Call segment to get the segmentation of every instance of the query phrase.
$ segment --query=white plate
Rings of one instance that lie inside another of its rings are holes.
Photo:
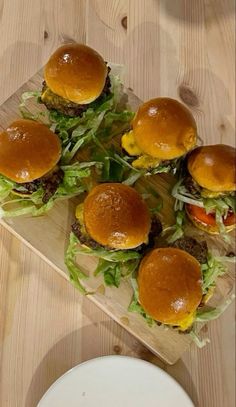
[[[176,381],[165,372],[157,367],[143,360],[122,356],[108,356],[90,360],[75,367],[66,373],[51,386],[37,406],[40,407],[126,407],[194,407],[192,402],[184,391]]]

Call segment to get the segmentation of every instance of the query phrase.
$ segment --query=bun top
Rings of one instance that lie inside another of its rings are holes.
[[[133,121],[133,129],[135,140],[138,146],[144,153],[156,158],[167,160],[177,158],[185,154],[196,145],[197,135],[196,123],[190,111],[182,104],[176,100],[169,98],[156,98],[149,101],[140,106],[136,115]]]
[[[68,100],[78,104],[86,104],[90,103],[100,96],[104,87],[108,70],[106,64],[101,56],[93,49],[83,44],[72,43],[61,46],[53,53],[46,65],[44,71],[45,80],[49,88],[56,94]]]
[[[126,185],[117,183],[111,183],[107,184],[101,184],[94,187],[85,200],[84,205],[84,221],[86,229],[89,234],[95,241],[104,246],[115,249],[131,249],[137,247],[143,243],[147,242],[150,229],[150,218],[149,211],[144,201],[135,189]]]
[[[188,170],[191,175],[201,187],[205,188],[211,191],[222,192],[228,191],[228,192],[236,190],[236,148],[222,144],[218,144],[216,145],[203,146],[197,148],[191,152],[188,158]]]
[[[46,125],[30,120],[21,119],[13,122],[5,131],[0,134],[0,173],[13,181],[20,183],[30,182],[41,177],[47,173],[56,165],[60,158],[61,154],[61,145],[58,136],[51,131]]]
[[[182,250],[168,247],[169,248],[158,248],[153,250],[146,255],[141,262],[138,274],[139,298],[141,304],[146,312],[154,319],[162,323],[173,325],[179,325],[191,317],[197,308],[201,301],[202,296],[201,281],[201,268],[199,263],[196,259],[186,252]]]

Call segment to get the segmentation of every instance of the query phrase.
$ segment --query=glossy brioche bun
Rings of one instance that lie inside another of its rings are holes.
[[[61,154],[61,145],[58,136],[51,131],[46,125],[30,120],[21,119],[13,122],[5,131],[0,134],[0,173],[13,181],[20,183],[30,182],[41,177],[47,173],[56,165],[60,158]]]
[[[197,135],[197,130],[195,121],[189,110],[182,104],[176,100],[169,98],[157,98],[148,101],[139,107],[138,111],[133,120],[133,130],[135,140],[138,146],[144,153],[156,158],[167,160],[177,158],[185,154],[196,145]]]
[[[192,205],[185,204],[185,211],[188,217],[193,224],[198,228],[210,234],[215,235],[220,234],[220,231],[216,221],[215,221],[210,224],[203,221],[203,220],[196,216],[192,210]],[[225,223],[225,232],[228,233],[232,231],[236,228],[235,217],[235,215],[232,215],[232,219],[235,221],[230,224]]]
[[[155,320],[165,324],[176,325],[180,325],[181,321],[185,320],[192,315],[197,308],[201,301],[202,297],[201,279],[202,277],[200,264],[195,258],[183,250],[168,247],[166,248],[158,248],[151,251],[144,257],[140,265],[138,275],[139,301],[146,312]]]
[[[200,186],[209,190],[218,192],[233,191],[236,189],[236,148],[222,144],[218,144],[216,145],[211,145],[198,147],[189,154],[187,164],[189,173]]]
[[[126,185],[117,183],[108,183],[95,186],[86,198],[84,204],[84,221],[86,229],[91,238],[100,244],[115,249],[131,249],[137,247],[143,243],[147,242],[150,229],[150,218],[149,211],[144,201],[135,189]]]
[[[45,80],[49,88],[56,94],[68,100],[78,104],[86,104],[90,103],[99,97],[104,87],[108,70],[106,64],[101,56],[93,49],[83,44],[71,43],[59,47],[52,55],[46,65],[44,71]]]

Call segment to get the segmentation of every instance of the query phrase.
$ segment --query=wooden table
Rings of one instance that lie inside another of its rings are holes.
[[[235,69],[234,42],[235,17],[234,0],[33,0],[0,0],[0,102],[2,102],[41,67],[58,44],[71,39],[86,42],[97,49],[108,60],[125,64],[127,69],[126,84],[143,100],[159,95],[179,97],[190,107],[196,118],[201,136],[210,143],[217,142],[233,143],[234,137]],[[101,355],[116,354],[130,355],[149,360],[169,372],[184,387],[198,407],[234,407],[235,351],[234,304],[230,307],[220,319],[210,324],[207,329],[212,344],[200,351],[193,345],[175,366],[167,366],[151,354],[133,338],[78,292],[41,260],[8,232],[0,226],[0,407],[34,407],[50,384],[67,370],[78,363]]]

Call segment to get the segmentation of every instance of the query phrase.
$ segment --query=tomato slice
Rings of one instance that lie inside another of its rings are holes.
[[[204,208],[189,204],[186,204],[187,210],[190,215],[197,220],[207,225],[209,225],[216,226],[216,222],[215,213],[211,213],[207,214]],[[225,226],[230,226],[236,223],[236,216],[233,212],[229,211],[227,217],[224,221]]]

